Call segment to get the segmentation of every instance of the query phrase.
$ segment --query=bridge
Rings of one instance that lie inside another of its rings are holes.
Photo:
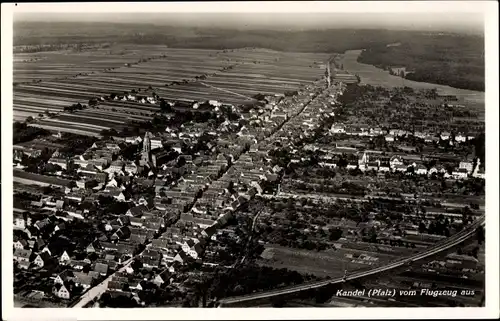
[[[283,288],[264,292],[241,296],[224,298],[218,301],[218,307],[269,298],[319,288],[327,285],[338,284],[362,278],[389,271],[409,265],[414,262],[429,258],[437,254],[453,248],[474,236],[477,228],[484,225],[485,221],[485,215],[483,215],[459,232],[448,238],[428,248],[424,251],[409,257],[403,258],[391,263],[371,269],[366,271],[354,272],[338,278],[321,281],[312,282]]]

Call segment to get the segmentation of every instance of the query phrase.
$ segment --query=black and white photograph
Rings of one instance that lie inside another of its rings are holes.
[[[371,306],[403,318],[451,316],[499,316],[498,250],[498,3],[492,1],[341,2],[145,3],[23,3],[2,5],[2,282],[4,319],[51,320],[72,314],[79,319],[182,318],[185,312],[203,319],[291,317],[375,317]]]

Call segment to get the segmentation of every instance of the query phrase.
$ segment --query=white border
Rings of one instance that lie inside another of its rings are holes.
[[[498,317],[499,304],[498,250],[499,246],[498,191],[498,105],[498,3],[494,1],[443,1],[381,2],[280,2],[168,3],[79,3],[42,3],[20,4],[16,7],[12,4],[2,4],[1,16],[2,30],[2,132],[2,176],[2,247],[2,305],[3,319],[8,320],[26,319],[33,320],[75,319],[90,320],[149,319],[153,320],[168,319],[282,319],[310,319],[352,319],[447,318],[453,319]],[[487,227],[486,232],[486,308],[375,308],[365,309],[355,308],[329,309],[291,308],[199,309],[74,309],[27,309],[13,308],[12,266],[11,262],[12,252],[12,217],[12,170],[11,165],[12,151],[12,16],[13,11],[24,12],[177,12],[337,12],[379,13],[396,12],[441,13],[445,15],[453,12],[485,14],[486,104],[486,171],[487,175],[486,190]]]

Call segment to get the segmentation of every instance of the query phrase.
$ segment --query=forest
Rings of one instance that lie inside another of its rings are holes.
[[[375,45],[365,49],[358,58],[358,62],[373,65],[383,69],[406,67],[406,72],[405,78],[411,80],[446,85],[457,88],[481,91],[485,90],[484,37],[449,35],[444,35],[415,35],[415,39],[403,41],[399,46]]]

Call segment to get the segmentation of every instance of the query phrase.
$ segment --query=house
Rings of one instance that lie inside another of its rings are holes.
[[[379,166],[378,171],[381,172],[390,172],[390,165],[391,164],[383,162],[385,163],[380,163]]]
[[[74,273],[75,277],[74,279],[75,285],[77,285],[81,286],[85,289],[89,289],[92,286],[94,282],[94,278],[90,275],[86,273],[80,272],[76,272]]]
[[[142,218],[138,217],[131,217],[130,216],[129,221],[131,225],[131,226],[138,227],[142,227],[144,223],[144,220]]]
[[[30,245],[30,248],[35,251],[39,251],[43,249],[45,245],[45,241],[41,238],[35,238],[37,239],[28,241]]]
[[[70,254],[69,256],[68,251],[65,250],[62,254],[59,260],[59,262],[61,265],[65,265],[71,261]]]
[[[143,257],[145,258],[142,258],[143,267],[148,269],[157,268],[159,267],[161,258]]]
[[[395,138],[394,135],[389,134],[385,136],[385,141],[388,142],[394,142]]]
[[[55,265],[55,262],[51,256],[46,252],[40,252],[36,257],[33,263],[40,268],[46,267],[50,266]]]
[[[147,239],[147,235],[145,234],[140,234],[132,233],[130,237],[130,241],[131,243],[140,244],[145,244]]]
[[[88,253],[93,253],[102,248],[99,242],[97,240],[91,243],[87,246],[86,251]]]
[[[174,261],[181,262],[179,263],[184,263],[188,261],[189,260],[189,256],[183,251],[179,251],[175,257],[174,256]]]
[[[19,263],[24,262],[28,263],[31,262],[32,257],[32,253],[33,254],[31,250],[19,249],[14,250],[13,259]]]
[[[439,138],[437,137],[431,136],[429,135],[425,137],[424,140],[427,143],[431,143],[440,141],[439,140]]]
[[[346,168],[349,170],[352,170],[358,168],[358,163],[354,161],[352,161],[348,163]]]
[[[52,256],[58,257],[62,255],[65,250],[70,246],[69,242],[65,239],[62,238],[49,244],[44,247],[43,251],[47,252]]]
[[[167,270],[169,269],[165,269],[165,270],[155,276],[153,283],[159,287],[166,283],[170,283],[170,281],[171,273]]]
[[[449,140],[450,138],[450,133],[445,131],[446,132],[442,132],[440,135],[441,140]]]
[[[463,133],[460,133],[455,136],[455,141],[458,142],[466,142],[467,140],[467,136],[462,134]]]
[[[448,171],[443,167],[444,166],[438,165],[431,168],[428,173],[429,175],[436,174],[440,174],[438,173],[444,174]]]
[[[391,168],[393,169],[397,166],[399,165],[403,165],[404,164],[403,160],[400,156],[396,155],[395,155],[391,157],[389,163]],[[406,166],[405,169],[406,171]]]
[[[138,205],[140,206],[136,206],[129,209],[126,213],[127,216],[136,217],[142,217],[143,213],[148,211],[147,207],[144,205]]]
[[[398,164],[393,167],[394,172],[406,172],[408,168],[407,166],[402,164],[400,165]]]
[[[13,228],[18,229],[24,229],[29,225],[27,221],[28,220],[27,216],[26,219],[22,213],[15,212],[14,215]]]
[[[75,260],[71,260],[66,264],[75,270],[79,271],[83,270],[86,266],[90,265],[89,261]]]
[[[117,161],[112,162],[110,166],[106,171],[110,173],[117,173],[121,172],[124,167],[124,162],[120,160],[115,160]]]
[[[331,128],[330,127],[330,131],[332,134],[345,133],[346,131],[346,126],[343,124],[333,124]]]
[[[132,162],[126,164],[124,169],[125,171],[126,172],[132,174],[137,174],[138,168],[136,164]]]
[[[168,240],[164,239],[153,239],[151,243],[153,247],[155,247],[161,249],[167,249],[169,247],[169,243]]]
[[[129,225],[130,223],[130,217],[125,215],[120,215],[120,217],[116,220],[118,220],[118,224],[119,223],[123,226]]]
[[[213,225],[206,228],[201,232],[204,237],[208,237],[212,239],[212,240],[216,240],[216,234],[217,230],[216,226]]]
[[[182,243],[182,250],[187,253],[196,243],[195,244],[194,240],[190,239],[186,241],[185,241],[183,245]]]
[[[193,247],[189,249],[188,254],[189,255],[194,259],[196,259],[202,254],[203,250],[202,246],[200,243],[196,243]]]
[[[53,287],[52,293],[59,298],[68,300],[71,298],[70,285],[66,282],[62,284],[56,283]]]
[[[131,233],[130,229],[126,226],[122,226],[111,236],[111,240],[115,241],[121,239],[126,239],[130,237]]]
[[[108,265],[106,264],[100,263],[96,263],[94,269],[94,271],[99,273],[101,275],[106,276],[108,272]]]
[[[471,162],[463,161],[459,163],[459,168],[462,169],[466,169],[468,173],[471,173],[473,170],[473,163]]]
[[[463,168],[455,168],[452,172],[452,174],[453,178],[458,179],[466,179],[469,173],[467,169]]]
[[[380,162],[376,161],[374,162],[369,162],[366,164],[366,168],[369,172],[371,170],[378,171],[379,163]]]
[[[18,239],[20,240],[15,241],[13,244],[14,249],[24,249],[28,246],[28,242],[27,241],[23,239]]]
[[[425,166],[421,164],[417,164],[417,166],[415,168],[415,174],[420,175],[427,175],[427,171],[428,172],[426,167]]]
[[[64,270],[64,271],[58,274],[54,280],[54,283],[57,284],[63,284],[63,283],[74,279],[75,277],[74,272],[70,270]]]
[[[119,292],[123,291],[124,288],[127,283],[119,281],[118,281],[112,280],[114,281],[109,281],[107,285],[107,288],[108,290],[121,291]]]

